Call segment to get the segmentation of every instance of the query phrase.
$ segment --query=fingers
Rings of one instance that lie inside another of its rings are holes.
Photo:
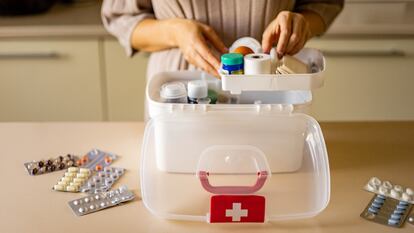
[[[277,43],[277,41],[279,37],[279,26],[277,20],[276,20],[269,24],[268,26],[264,32],[262,38],[262,48],[264,53],[269,53],[274,43]]]
[[[286,49],[292,32],[292,14],[288,13],[289,14],[283,14],[282,17],[280,17],[279,25],[280,29],[280,34],[277,45],[276,50],[278,54],[280,57],[284,55],[286,53]]]
[[[303,32],[304,22],[301,21],[304,20],[303,17],[299,16],[298,17],[294,17],[292,20],[292,33],[289,38],[285,53],[287,54],[291,54],[293,49],[299,44],[301,44],[303,40]]]
[[[195,50],[213,67],[217,70],[220,68],[220,63],[218,59],[217,58],[208,47],[204,38],[200,37],[201,38],[197,38],[196,42],[194,45]]]
[[[219,77],[219,75],[216,68],[211,65],[196,49],[193,49],[188,52],[184,54],[184,57],[187,61],[195,66],[200,68],[210,74],[214,76]]]
[[[202,30],[203,34],[211,43],[219,52],[224,53],[228,52],[228,50],[224,44],[221,39],[214,30],[214,29],[207,25],[199,23]]]

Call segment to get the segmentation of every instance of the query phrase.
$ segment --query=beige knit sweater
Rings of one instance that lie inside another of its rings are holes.
[[[102,8],[102,19],[107,30],[117,38],[126,51],[127,55],[132,56],[136,51],[131,47],[130,38],[134,27],[141,21],[147,18],[151,18],[164,19],[177,17],[197,20],[213,27],[224,42],[228,46],[239,37],[250,36],[261,41],[262,34],[268,24],[276,17],[279,12],[284,10],[297,11],[306,9],[313,11],[321,16],[327,26],[329,26],[342,9],[343,4],[343,0],[226,0],[111,0],[104,0]],[[192,70],[196,68],[186,62],[178,49],[171,49],[152,53],[148,64],[147,77],[152,77],[156,72],[187,69]]]

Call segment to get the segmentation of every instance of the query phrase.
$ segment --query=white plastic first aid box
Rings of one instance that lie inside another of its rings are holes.
[[[320,127],[316,120],[307,114],[312,98],[311,90],[314,86],[301,84],[302,89],[295,85],[290,88],[286,83],[280,91],[277,85],[272,85],[272,90],[241,90],[238,104],[192,104],[162,103],[160,96],[160,88],[165,82],[178,81],[185,83],[191,80],[205,79],[209,82],[215,82],[214,78],[208,77],[202,72],[166,72],[155,75],[147,85],[147,100],[151,119],[147,124],[143,141],[140,174],[142,199],[147,209],[156,216],[167,219],[202,221],[213,223],[224,222],[261,222],[314,217],[328,205],[330,194],[330,180],[328,158],[324,140]],[[323,57],[317,50],[309,49],[300,54],[300,59],[316,66],[319,72],[323,72],[325,65]],[[289,77],[277,75],[266,75],[265,79],[272,78],[276,83],[290,82]],[[301,78],[309,83],[313,83],[314,73]],[[321,77],[318,73],[318,83]]]

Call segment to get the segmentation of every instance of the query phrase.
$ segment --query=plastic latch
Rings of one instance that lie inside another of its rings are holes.
[[[256,106],[256,110],[258,114],[265,113],[275,112],[280,113],[290,114],[293,112],[294,108],[292,104],[257,104]]]

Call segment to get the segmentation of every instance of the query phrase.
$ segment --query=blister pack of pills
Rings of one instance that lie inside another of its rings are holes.
[[[102,172],[100,171],[94,175],[86,182],[84,184],[81,188],[80,191],[92,194],[97,193],[105,192],[109,190],[116,181],[124,174],[125,170],[124,168],[109,167],[105,167]]]
[[[364,187],[365,190],[371,192],[375,193],[375,195],[367,206],[361,214],[360,216],[365,219],[371,221],[385,225],[395,227],[401,227],[404,223],[408,216],[412,208],[414,202],[413,197],[413,190],[410,188],[406,188],[400,185],[394,185],[388,181],[382,181],[376,177],[372,177]]]
[[[387,181],[381,181],[380,179],[376,177],[372,177],[369,181],[365,186],[364,189],[368,191],[388,197],[393,198],[397,200],[407,202],[413,204],[414,204],[414,193],[413,189],[407,187],[407,188],[404,187],[400,185],[393,185],[391,182]]]
[[[361,214],[360,216],[366,220],[374,222],[393,227],[401,227],[404,223],[406,219],[412,208],[412,204],[404,201],[400,201],[396,199],[384,196],[385,195],[376,194]]]
[[[135,197],[134,193],[130,190],[124,185],[117,189],[106,192],[89,195],[88,196],[73,200],[68,203],[70,207],[76,215],[80,216],[88,214],[121,204],[121,203],[133,200]]]
[[[53,186],[53,190],[59,191],[70,192],[78,192],[80,191],[80,187],[84,185],[84,183],[88,180],[91,175],[91,170],[86,168],[70,167],[65,173],[63,177],[58,181],[58,183]]]
[[[115,154],[102,151],[97,149],[93,149],[85,155],[80,158],[77,163],[78,166],[81,167],[90,169],[94,171],[102,171],[104,167],[108,166],[118,157]]]
[[[33,161],[24,163],[24,165],[27,171],[30,175],[38,175],[48,173],[65,169],[69,167],[76,166],[77,161],[79,160],[78,157],[70,154],[67,154],[67,155],[49,159]]]

